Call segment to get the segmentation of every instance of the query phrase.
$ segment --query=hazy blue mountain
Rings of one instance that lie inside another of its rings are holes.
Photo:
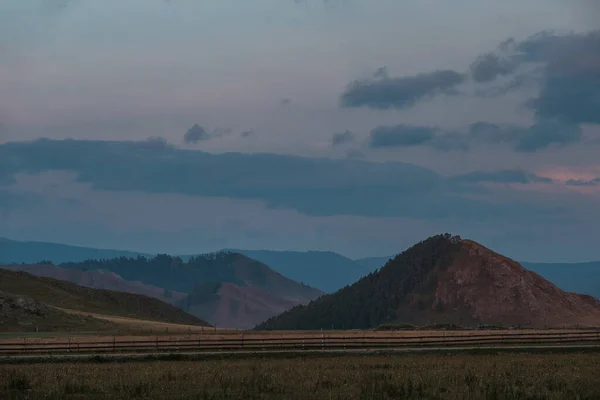
[[[526,268],[540,275],[559,286],[562,290],[584,294],[588,294],[600,299],[600,261],[595,262],[581,263],[534,263],[522,262],[521,264]]]
[[[353,260],[333,252],[321,251],[309,251],[305,252],[287,251],[249,250],[231,250],[240,253],[269,265],[274,270],[298,282],[302,282],[325,292],[332,293],[347,285],[352,284],[362,277],[368,274],[371,270],[360,265]]]
[[[267,265],[284,276],[330,293],[355,282],[361,277],[383,266],[392,257],[372,257],[353,260],[333,252],[318,251],[297,252],[293,251],[245,250],[234,250]],[[0,264],[21,263],[36,263],[47,259],[56,264],[83,261],[89,259],[109,259],[119,257],[137,257],[140,253],[121,250],[99,249],[44,242],[25,242],[0,238]],[[522,266],[539,274],[564,290],[591,295],[600,298],[600,261],[584,263],[538,263],[522,262]],[[185,261],[190,256],[181,256]],[[145,254],[140,254],[148,257],[152,256]]]
[[[387,263],[391,259],[395,256],[390,256],[388,257],[370,257],[353,260],[358,264],[365,268],[370,272],[375,270],[381,267]]]
[[[119,250],[99,249],[44,242],[36,242],[16,241],[3,238],[0,238],[0,264],[23,263],[35,263],[46,260],[51,261],[56,264],[67,262],[74,262],[83,261],[89,259],[107,259],[121,257],[136,257],[142,253]]]

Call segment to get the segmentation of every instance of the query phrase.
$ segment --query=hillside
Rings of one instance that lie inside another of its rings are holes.
[[[479,324],[529,327],[600,326],[600,302],[594,297],[565,292],[533,272],[527,270],[517,263],[472,241],[460,239],[446,234],[432,237],[408,249],[391,260],[380,270],[333,294],[324,296],[306,306],[299,306],[259,325],[256,329],[328,329],[332,328],[359,329],[373,328],[386,323],[408,323],[420,325],[439,323],[449,323],[466,326],[474,326]]]
[[[115,250],[99,249],[44,242],[26,241],[16,241],[3,238],[0,238],[0,264],[15,264],[24,263],[28,264],[35,263],[46,260],[50,260],[54,263],[60,263],[72,261],[76,262],[91,259],[106,259],[120,257],[137,257],[140,253],[127,251]]]
[[[263,289],[258,287],[239,286],[231,283],[208,283],[199,286],[187,297],[177,304],[182,309],[204,320],[209,321],[218,327],[227,328],[250,329],[265,320],[292,308],[299,303],[287,300],[269,293]],[[305,304],[315,298],[308,298],[301,303]]]
[[[118,328],[118,324],[88,316],[72,314],[46,305],[29,297],[12,295],[0,291],[0,332],[49,332],[58,331],[62,332],[79,331],[94,331],[99,332],[109,330],[114,330]]]
[[[600,299],[600,262],[576,263],[535,263],[523,262],[522,265],[526,268],[540,275],[556,284],[563,290],[581,293],[590,295]]]
[[[0,269],[0,290],[7,299],[30,299],[41,304],[45,307],[51,306],[66,309],[117,317],[123,317],[170,323],[207,326],[208,324],[176,307],[143,295],[88,288],[71,283],[50,278],[38,277],[25,272]]]
[[[77,271],[108,271],[121,277],[127,281],[138,281],[144,284],[162,288],[174,293],[194,294],[188,301],[176,300],[177,304],[181,304],[192,314],[220,327],[242,328],[251,327],[298,304],[305,304],[324,294],[320,290],[296,282],[274,271],[266,265],[241,254],[230,252],[220,252],[192,257],[185,261],[178,257],[161,255],[151,258],[140,257],[134,258],[123,257],[109,260],[88,260],[83,262],[62,264],[61,268]],[[202,297],[197,294],[206,288],[205,284],[212,284],[216,282],[222,285],[223,289],[219,291],[219,301],[201,302]]]
[[[91,270],[64,268],[64,267],[45,264],[15,264],[11,265],[0,265],[1,268],[17,271],[21,271],[29,273],[33,275],[57,279],[74,283],[78,285],[96,289],[103,289],[123,292],[140,294],[156,298],[164,302],[173,304],[183,299],[186,295],[185,293],[169,291],[159,287],[151,285],[138,281],[129,281],[125,280],[117,274],[104,270]]]
[[[317,288],[328,293],[334,292],[345,286],[353,283],[373,270],[362,266],[350,259],[333,252],[319,251],[309,251],[305,252],[287,251],[249,250],[233,250],[268,265],[277,272],[294,280]]]

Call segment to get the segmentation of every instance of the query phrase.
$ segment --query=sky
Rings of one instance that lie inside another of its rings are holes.
[[[5,0],[0,3],[0,237],[149,252],[196,253],[228,248],[335,251],[350,257],[390,256],[433,234],[448,232],[476,240],[520,261],[571,262],[600,259],[596,238],[600,221],[600,5],[595,0],[456,0],[451,2],[399,0]]]

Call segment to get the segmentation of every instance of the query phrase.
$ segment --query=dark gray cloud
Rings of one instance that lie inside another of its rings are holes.
[[[595,178],[597,179],[589,180],[580,180],[572,179],[567,181],[565,185],[572,186],[576,186],[585,187],[596,186],[600,185],[600,178]]]
[[[577,143],[583,139],[583,135],[580,127],[559,121],[555,120],[546,120],[535,123],[529,127],[503,126],[482,122],[478,122],[471,125],[469,132],[470,141],[475,141],[491,143],[508,143],[515,151],[522,152],[534,152],[545,149],[553,145],[562,147]]]
[[[476,88],[474,95],[478,97],[488,98],[501,96],[519,89],[527,87],[530,88],[537,88],[542,84],[541,71],[544,69],[536,68],[532,72],[522,73],[512,76],[506,83],[496,84],[486,87],[480,88]]]
[[[519,184],[542,183],[553,183],[553,180],[549,178],[540,176],[520,170],[502,170],[500,171],[487,172],[479,171],[473,172],[466,174],[455,176],[454,179],[459,182],[480,183],[504,183],[509,184],[514,183]]]
[[[504,76],[512,74],[515,70],[518,64],[509,58],[505,58],[493,53],[489,53],[479,57],[471,64],[470,69],[471,75],[476,82],[481,83],[493,81],[495,79],[500,76]]]
[[[373,75],[374,78],[379,79],[389,79],[389,75],[388,70],[386,66],[384,66],[379,68],[378,68]]]
[[[195,144],[200,141],[209,140],[211,136],[204,127],[197,124],[194,124],[186,133],[184,136],[184,142],[188,144]]]
[[[521,152],[533,152],[547,148],[553,145],[564,147],[581,141],[583,137],[582,132],[580,127],[555,121],[543,121],[524,129],[514,128],[519,135],[519,139],[514,149]]]
[[[538,98],[531,103],[538,117],[543,118],[557,118],[575,124],[581,123],[600,124],[600,57],[595,71],[583,71],[560,75],[548,75]],[[596,50],[600,52],[600,47]]]
[[[294,209],[304,214],[316,216],[341,215],[357,215],[371,217],[408,217],[424,219],[462,218],[469,219],[506,218],[534,218],[556,214],[556,210],[543,207],[538,204],[493,202],[468,197],[470,193],[481,193],[474,184],[445,178],[425,168],[405,163],[377,163],[351,159],[340,160],[307,158],[270,154],[251,155],[235,153],[216,154],[165,147],[159,152],[148,150],[147,143],[62,140],[56,141],[46,139],[29,142],[0,144],[0,179],[10,177],[19,172],[35,174],[52,170],[71,171],[77,174],[79,182],[88,183],[97,190],[180,194],[184,195],[261,200],[270,206]]]
[[[557,118],[573,124],[584,123],[600,124],[600,30],[586,34],[574,34],[562,36],[548,33],[538,35],[522,43],[519,47],[526,57],[535,61],[545,61],[547,66],[544,75],[544,82],[538,98],[532,103],[538,118]]]
[[[518,152],[534,152],[543,150],[552,146],[563,147],[580,142],[584,138],[580,126],[570,124],[555,120],[556,121],[540,121],[529,127],[503,126],[485,122],[478,122],[471,125],[466,133],[450,132],[435,128],[420,126],[401,125],[393,126],[380,126],[373,129],[370,135],[369,144],[370,148],[381,148],[425,146],[442,151],[466,151],[470,149],[471,145],[477,143],[506,145]]]
[[[434,138],[434,140],[428,143],[431,147],[438,150],[447,152],[450,151],[468,151],[470,147],[469,139],[467,135],[461,133],[453,132],[439,132]]]
[[[241,137],[246,138],[252,136],[253,136],[257,133],[253,130],[247,130],[240,133],[240,135]]]
[[[432,141],[437,133],[437,130],[427,127],[403,125],[398,125],[394,126],[380,126],[373,129],[370,134],[369,145],[372,148],[397,147],[405,147],[418,146]]]
[[[499,48],[505,52],[498,56],[492,53],[481,56],[471,65],[471,75],[476,82],[489,82],[500,76],[511,75],[520,69],[536,67],[528,74],[517,75],[509,84],[488,93],[499,95],[536,81],[540,86],[539,95],[528,103],[539,120],[558,119],[570,124],[600,124],[600,60],[600,29],[586,33],[559,34],[552,32],[541,32],[520,42],[509,40]]]
[[[499,137],[504,131],[499,125],[483,121],[479,121],[470,125],[469,130],[469,135],[473,138],[484,138],[489,141],[491,141],[495,138]]]
[[[292,102],[292,100],[288,98],[284,98],[280,100],[280,104],[284,106],[290,106]]]
[[[332,135],[331,142],[332,146],[336,146],[351,142],[354,140],[354,134],[347,130],[345,132],[335,133]]]
[[[342,107],[367,107],[377,109],[388,109],[395,108],[399,109],[408,108],[425,99],[438,95],[455,93],[456,87],[466,81],[466,75],[450,70],[441,70],[433,72],[406,77],[389,78],[384,75],[381,79],[374,79],[352,82],[341,95],[340,100]]]
[[[195,144],[201,141],[206,141],[211,139],[223,137],[232,134],[233,130],[229,128],[215,128],[210,131],[203,127],[198,124],[194,124],[186,133],[184,136],[184,143],[189,144]],[[246,132],[242,132],[243,137],[249,136],[249,134],[245,136],[243,134]]]
[[[139,142],[139,147],[150,150],[156,150],[160,151],[162,150],[173,149],[174,147],[173,145],[167,142],[167,140],[161,137],[151,137],[145,141]]]
[[[427,146],[442,151],[465,151],[469,149],[469,136],[467,135],[454,132],[446,132],[437,128],[418,126],[400,125],[394,126],[380,126],[373,129],[370,135],[369,145],[371,148],[400,147]]]

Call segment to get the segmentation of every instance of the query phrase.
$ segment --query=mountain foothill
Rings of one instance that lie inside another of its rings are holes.
[[[485,325],[531,328],[574,327],[600,327],[600,303],[595,297],[599,293],[589,277],[597,272],[594,264],[545,264],[519,263],[495,252],[476,242],[447,234],[427,238],[394,257],[372,257],[354,260],[332,252],[307,252],[256,250],[225,250],[213,253],[189,256],[153,255],[117,250],[104,250],[37,242],[21,242],[0,238],[0,299],[4,329],[17,331],[33,329],[56,330],[114,329],[109,320],[91,318],[92,313],[173,323],[224,328],[271,330],[368,329],[394,324],[429,325],[449,324],[470,327]],[[71,313],[72,309],[91,314]]]

